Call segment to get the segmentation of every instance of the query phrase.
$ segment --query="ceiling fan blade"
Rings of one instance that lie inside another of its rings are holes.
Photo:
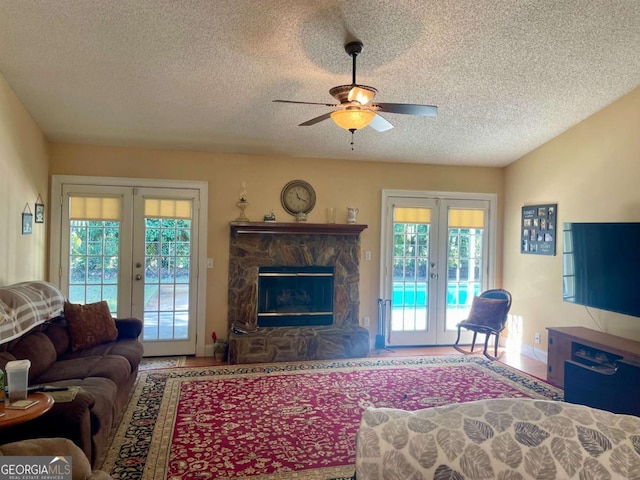
[[[299,126],[310,126],[318,123],[327,119],[331,117],[331,112],[330,112],[314,118],[303,123],[299,124]]]
[[[338,105],[336,104],[321,103],[313,102],[294,101],[288,100],[274,100],[271,102],[284,103],[300,104],[311,105],[318,105],[330,107],[335,107]]]
[[[376,115],[369,125],[370,127],[379,132],[387,131],[393,128],[393,125],[380,115],[376,114]]]
[[[372,105],[372,107],[378,107],[380,111],[387,113],[406,114],[420,116],[428,116],[433,117],[437,116],[438,107],[429,105],[408,104],[396,103],[377,103]]]

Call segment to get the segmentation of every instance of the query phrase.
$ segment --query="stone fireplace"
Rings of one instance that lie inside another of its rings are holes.
[[[359,282],[360,234],[366,225],[253,222],[232,222],[230,236],[228,309],[229,337],[229,359],[231,363],[245,363],[362,357],[367,355],[369,350],[369,335],[367,330],[359,326]]]

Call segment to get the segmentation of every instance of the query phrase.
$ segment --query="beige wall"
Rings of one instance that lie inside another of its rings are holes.
[[[562,240],[557,241],[557,256],[520,255],[520,215],[522,205],[558,203],[558,223],[589,221],[599,222],[640,221],[640,87],[611,105],[507,167],[505,180],[504,285],[514,294],[512,313],[521,317],[523,324],[523,342],[532,346],[535,332],[542,333],[541,349],[546,350],[547,337],[545,326],[583,326],[595,329],[600,325],[605,332],[640,340],[640,319],[562,302]]]
[[[318,196],[316,208],[310,215],[309,222],[322,222],[324,209],[329,206],[337,207],[341,213],[338,221],[345,221],[345,206],[352,205],[361,208],[359,222],[369,224],[362,237],[362,249],[373,252],[372,262],[362,262],[361,317],[368,316],[372,319],[371,332],[375,333],[376,301],[378,294],[380,218],[380,194],[382,189],[400,189],[497,193],[500,207],[498,230],[502,228],[504,207],[504,252],[498,263],[498,279],[504,261],[502,285],[514,294],[513,314],[523,322],[523,342],[532,346],[535,331],[543,334],[541,348],[546,349],[546,326],[581,325],[596,329],[598,324],[607,332],[640,340],[640,321],[635,318],[568,304],[562,301],[562,271],[561,256],[548,257],[519,254],[520,212],[523,205],[558,202],[558,222],[569,221],[640,221],[640,134],[640,89],[635,90],[608,107],[504,169],[378,163],[213,154],[177,151],[57,144],[49,145],[50,165],[45,137],[4,79],[0,76],[0,264],[0,285],[32,279],[45,279],[48,223],[35,225],[31,236],[21,236],[20,219],[25,204],[33,205],[38,194],[48,203],[48,169],[54,174],[88,175],[189,180],[203,180],[209,183],[209,210],[208,255],[216,260],[215,268],[208,271],[207,330],[226,331],[226,311],[228,248],[228,224],[238,213],[235,203],[242,181],[246,181],[250,206],[247,212],[251,220],[258,220],[273,208],[280,221],[288,219],[279,202],[280,189],[290,179],[301,178],[313,183]],[[498,252],[502,252],[502,238],[498,238]],[[561,252],[562,244],[560,239],[556,249]]]
[[[316,206],[307,221],[321,223],[325,221],[324,210],[330,206],[338,208],[338,222],[346,223],[346,205],[360,208],[358,222],[370,225],[362,236],[362,251],[372,251],[372,261],[361,263],[361,300],[360,317],[371,317],[371,333],[376,333],[377,300],[379,293],[380,206],[382,189],[394,189],[496,193],[500,203],[503,195],[503,169],[493,168],[453,167],[427,165],[374,163],[317,159],[297,159],[261,156],[227,155],[191,152],[60,144],[53,144],[51,148],[51,174],[129,177],[208,181],[209,188],[208,256],[215,259],[215,268],[208,271],[207,332],[213,330],[226,336],[228,255],[229,222],[235,219],[240,212],[235,206],[243,180],[246,184],[250,205],[246,213],[251,220],[259,221],[273,209],[279,221],[293,221],[280,205],[280,191],[287,182],[294,179],[303,179],[312,183],[317,195]],[[502,243],[500,237],[498,243],[499,253]],[[498,262],[498,273],[502,265]],[[498,232],[502,228],[499,221]]]
[[[46,141],[40,129],[3,78],[0,74],[0,285],[6,285],[26,280],[45,279],[47,243],[47,224],[33,224],[33,235],[21,235],[21,215],[27,202],[33,214],[35,202],[39,193],[46,205],[48,201],[48,158]]]

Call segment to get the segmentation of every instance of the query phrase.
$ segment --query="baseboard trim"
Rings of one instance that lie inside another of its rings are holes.
[[[539,361],[546,364],[548,363],[548,359],[547,352],[543,350],[537,349],[532,346],[524,344],[520,344],[520,353],[528,357]]]

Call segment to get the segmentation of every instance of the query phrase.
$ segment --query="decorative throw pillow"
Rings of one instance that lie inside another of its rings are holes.
[[[84,349],[110,341],[115,340],[119,334],[106,301],[102,301],[95,303],[82,305],[78,304],[65,303],[64,310],[65,319],[70,332],[72,351]]]
[[[507,312],[508,302],[506,299],[496,299],[476,296],[473,300],[472,307],[467,322],[473,324],[487,326],[491,328],[498,329],[503,321]]]

